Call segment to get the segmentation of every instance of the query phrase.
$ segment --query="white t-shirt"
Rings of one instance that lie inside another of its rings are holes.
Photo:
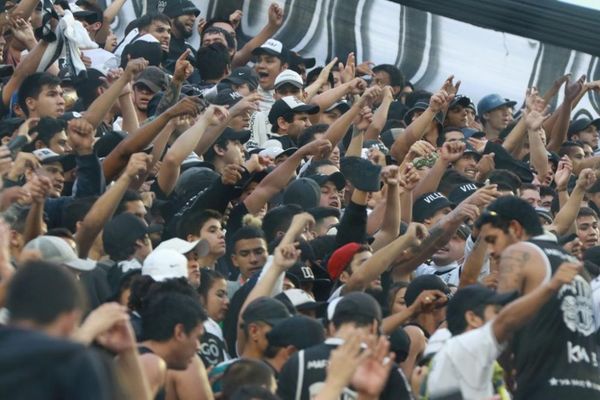
[[[498,343],[492,331],[492,323],[490,322],[480,328],[475,329],[449,339],[438,353],[433,358],[428,376],[427,386],[430,397],[454,393],[460,391],[465,400],[475,400],[488,399],[493,396],[493,387],[492,380],[494,369],[494,362],[507,345]]]
[[[257,92],[262,98],[262,99],[259,103],[259,107],[260,111],[266,112],[267,116],[275,101],[274,96],[275,91],[274,90],[264,90],[259,86],[258,85]]]
[[[251,138],[249,142],[251,146],[247,143],[246,146],[247,148],[252,147],[261,147],[268,140],[268,136],[271,132],[271,125],[268,119],[268,111],[259,111],[252,114],[250,121]]]
[[[444,266],[438,266],[435,264],[423,264],[418,267],[415,272],[415,276],[428,275],[438,275],[446,284],[450,284],[458,286],[460,279],[460,272],[462,267],[456,262],[452,262],[451,264]]]

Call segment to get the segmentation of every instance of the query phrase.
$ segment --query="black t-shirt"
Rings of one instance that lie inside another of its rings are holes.
[[[284,400],[308,400],[320,391],[320,387],[326,381],[328,361],[332,350],[343,343],[342,339],[330,338],[324,343],[296,353],[288,360],[280,372],[278,384],[278,395]],[[411,396],[407,383],[396,367],[393,367],[385,387],[379,398],[383,400],[410,400]],[[358,399],[358,393],[347,387],[343,392],[341,397],[345,400]]]
[[[586,272],[572,280],[572,284],[564,285],[540,310],[533,319],[516,334],[513,343],[517,374],[517,390],[514,399],[566,399],[591,400],[600,398],[600,371],[594,337],[595,326],[592,302],[592,292]],[[549,241],[531,240],[542,252],[547,264],[549,278],[563,262],[577,261],[557,244]]]

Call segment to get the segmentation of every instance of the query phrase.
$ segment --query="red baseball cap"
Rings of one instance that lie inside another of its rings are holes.
[[[327,264],[327,269],[331,279],[334,281],[338,279],[341,274],[351,261],[353,257],[358,251],[362,247],[361,243],[351,242],[337,249],[330,257]]]

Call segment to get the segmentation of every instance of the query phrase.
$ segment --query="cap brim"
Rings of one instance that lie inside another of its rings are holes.
[[[255,321],[260,322],[264,322],[273,327],[274,326],[283,321],[289,318],[290,317],[283,317],[281,318],[273,318],[258,320]]]
[[[329,303],[325,302],[306,302],[308,303],[301,304],[297,306],[295,306],[296,310],[300,311],[317,310],[321,308],[323,308]]]
[[[80,259],[76,259],[68,262],[63,263],[73,269],[80,271],[89,271],[93,270],[96,266],[96,262],[95,261]]]
[[[161,90],[161,88],[159,86],[152,82],[146,79],[142,78],[143,79],[139,79],[134,82],[134,86],[140,83],[146,86],[155,93],[160,92]]]
[[[250,138],[252,132],[248,130],[241,130],[243,131],[238,131],[234,133],[227,135],[227,139],[230,140],[238,140],[242,144],[246,143]]]
[[[313,68],[316,64],[316,59],[314,58],[302,58],[302,62],[307,69]]]
[[[63,166],[63,171],[68,171],[73,170],[76,166],[76,157],[72,154],[67,154],[54,157],[50,157],[42,161],[41,164],[44,165],[55,163],[59,163]]]
[[[291,147],[284,150],[274,158],[276,159],[282,156],[289,156],[295,153],[295,152],[299,149],[295,147]]]
[[[317,105],[311,104],[306,104],[295,107],[292,111],[292,112],[297,113],[302,112],[310,114],[315,114],[319,113],[320,109],[321,108]]]
[[[295,80],[289,79],[287,79],[276,83],[278,84],[276,84],[274,87],[276,89],[280,87],[284,84],[290,84],[297,88],[301,89],[305,86],[303,84]]]
[[[344,176],[341,172],[335,172],[331,174],[328,177],[327,181],[329,181],[333,182],[338,190],[342,190],[346,185],[346,180]]]
[[[467,107],[468,107],[471,102],[471,100],[467,97],[463,97],[456,98],[450,103],[449,108],[450,109],[458,105],[460,105],[466,108]]]

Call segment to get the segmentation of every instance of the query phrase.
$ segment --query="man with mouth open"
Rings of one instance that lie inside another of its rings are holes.
[[[289,51],[280,41],[273,39],[269,39],[264,44],[253,51],[252,53],[256,58],[254,68],[259,77],[259,83],[258,92],[262,98],[260,105],[260,110],[268,112],[275,101],[274,96],[274,92],[275,80],[279,74],[288,68],[288,63]]]

